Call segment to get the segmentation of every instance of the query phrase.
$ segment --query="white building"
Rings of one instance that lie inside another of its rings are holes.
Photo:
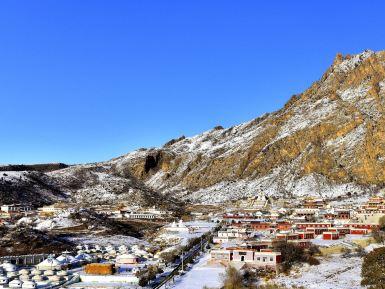
[[[174,222],[169,226],[165,227],[166,230],[170,232],[189,232],[189,228],[184,224],[182,220],[181,219],[178,223]]]
[[[8,205],[2,205],[1,207],[1,211],[7,213],[20,213],[32,211],[32,207],[30,205],[16,204],[12,204]]]

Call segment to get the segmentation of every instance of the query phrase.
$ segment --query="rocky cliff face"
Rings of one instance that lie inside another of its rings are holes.
[[[319,195],[332,198],[340,196],[349,196],[379,189],[385,187],[385,52],[366,51],[358,55],[348,56],[337,55],[334,62],[324,75],[302,94],[293,96],[281,110],[255,119],[249,122],[226,129],[219,127],[197,136],[172,140],[160,148],[139,150],[106,162],[75,166],[47,173],[46,175],[56,187],[60,187],[62,191],[71,193],[72,197],[78,200],[88,199],[102,201],[114,199],[121,201],[159,200],[160,195],[198,202],[221,202],[254,194],[262,191],[273,196],[294,197],[308,195]]]

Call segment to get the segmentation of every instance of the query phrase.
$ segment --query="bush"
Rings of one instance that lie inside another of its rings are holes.
[[[320,263],[320,261],[316,258],[313,256],[309,256],[307,260],[307,263],[312,266],[319,265]]]
[[[157,274],[161,273],[162,271],[160,268],[154,265],[150,265],[146,270],[143,270],[139,271],[136,275],[139,279],[139,285],[143,287],[147,285],[150,281],[155,279]]]
[[[313,244],[308,248],[308,253],[310,256],[321,255],[321,252],[318,246]]]
[[[246,268],[243,272],[243,277],[242,275],[245,285],[246,283],[247,288],[251,288],[254,284],[256,284],[258,280],[258,276],[259,276],[257,271],[252,269]]]
[[[361,274],[362,280],[360,285],[366,286],[370,289],[381,289],[385,288],[385,247],[376,249],[369,253],[364,257]]]
[[[161,253],[160,256],[161,259],[167,264],[171,263],[175,263],[177,259],[178,259],[181,252],[177,249],[174,249],[174,250]]]
[[[246,289],[246,288],[243,284],[243,277],[241,273],[235,268],[231,266],[228,266],[226,270],[222,277],[223,278],[222,283],[222,288],[225,289]]]
[[[375,242],[378,243],[383,243],[385,240],[384,232],[379,230],[373,230],[371,235]]]
[[[279,252],[281,252],[282,262],[281,266],[283,271],[284,272],[288,272],[295,263],[300,262],[304,262],[307,260],[304,249],[301,247],[292,243],[289,243],[285,241],[281,241],[273,244],[274,249]]]
[[[379,220],[379,230],[381,231],[385,231],[385,216],[382,216]]]

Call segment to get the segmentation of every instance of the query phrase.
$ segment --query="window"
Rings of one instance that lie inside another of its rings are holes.
[[[270,261],[272,262],[273,261],[273,257],[270,257]]]

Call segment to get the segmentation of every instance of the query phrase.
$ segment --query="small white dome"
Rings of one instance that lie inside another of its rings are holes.
[[[0,278],[0,285],[3,285],[8,283],[9,282],[9,278],[3,275],[1,275]]]
[[[19,279],[23,281],[25,281],[30,280],[30,276],[28,275],[20,275]]]
[[[36,282],[32,281],[25,281],[24,283],[23,281],[22,288],[30,289],[32,289],[36,288]]]
[[[43,273],[44,275],[45,276],[51,276],[55,274],[53,270],[47,270]]]
[[[32,275],[41,275],[42,273],[42,271],[37,269],[33,269],[31,272]]]
[[[28,275],[30,273],[29,270],[25,269],[21,269],[20,271],[19,269],[19,274],[24,275]]]
[[[54,276],[48,276],[48,280],[52,281],[53,282],[57,282],[61,280],[61,277],[56,275],[52,275]]]
[[[5,264],[4,262],[2,266],[3,268],[6,272],[13,272],[17,270],[17,266],[11,263],[7,262]]]
[[[43,281],[44,280],[43,276],[39,275],[36,275],[32,277],[32,280],[37,281]]]
[[[7,277],[14,277],[18,276],[18,275],[17,271],[10,271],[12,272],[7,272]]]
[[[64,270],[60,270],[62,271],[58,271],[57,274],[59,276],[67,276],[68,274],[68,272]]]
[[[10,282],[9,283],[9,287],[12,288],[21,288],[23,283],[23,282],[17,279],[15,279]]]

